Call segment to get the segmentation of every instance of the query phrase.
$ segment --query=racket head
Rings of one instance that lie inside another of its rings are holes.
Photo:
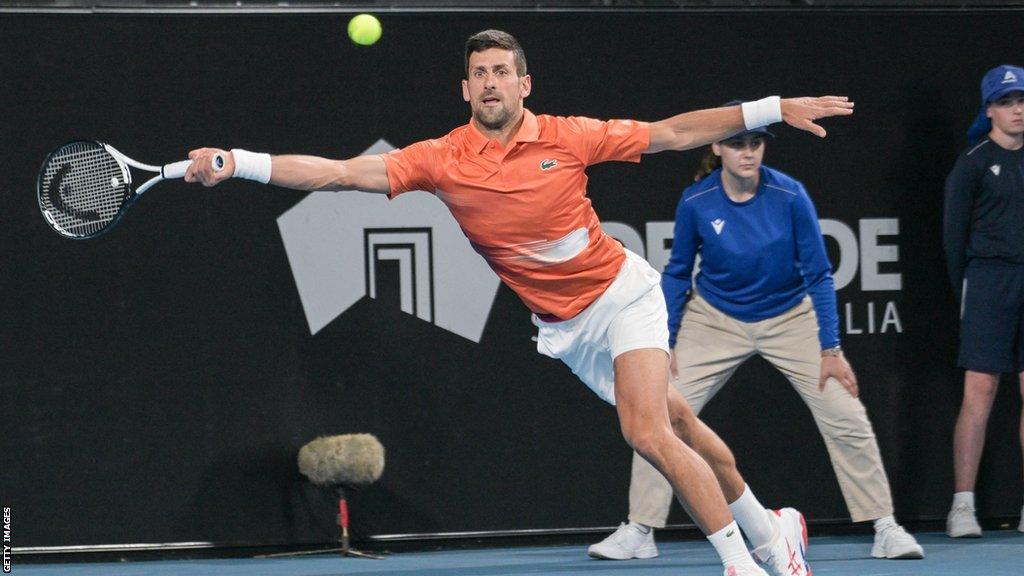
[[[89,140],[77,140],[66,143],[50,153],[40,169],[37,184],[37,196],[40,209],[45,219],[52,229],[63,236],[74,239],[90,239],[103,234],[114,227],[124,212],[135,199],[131,189],[131,174],[124,163],[109,152],[103,143]]]

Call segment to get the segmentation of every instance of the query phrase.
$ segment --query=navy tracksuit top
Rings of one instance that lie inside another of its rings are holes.
[[[944,245],[951,284],[959,302],[962,292],[962,284],[968,264],[974,262],[1008,266],[1024,265],[1024,149],[1007,150],[987,138],[960,155],[946,182],[944,213]]]

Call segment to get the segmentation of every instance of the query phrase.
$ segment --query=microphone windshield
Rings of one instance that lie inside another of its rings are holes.
[[[384,448],[373,434],[347,434],[343,435],[318,437],[301,448],[298,455],[298,464],[300,472],[316,485],[328,486],[343,485],[368,485],[380,478],[384,468]]]

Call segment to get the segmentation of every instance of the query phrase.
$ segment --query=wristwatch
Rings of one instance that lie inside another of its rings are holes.
[[[833,347],[824,349],[820,352],[822,357],[837,357],[842,356],[842,347],[838,345]]]

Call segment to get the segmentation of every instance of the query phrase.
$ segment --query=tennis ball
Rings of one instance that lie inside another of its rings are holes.
[[[354,16],[349,22],[347,30],[350,39],[357,44],[367,46],[371,45],[378,41],[382,34],[382,27],[380,21],[373,15],[364,13]]]

